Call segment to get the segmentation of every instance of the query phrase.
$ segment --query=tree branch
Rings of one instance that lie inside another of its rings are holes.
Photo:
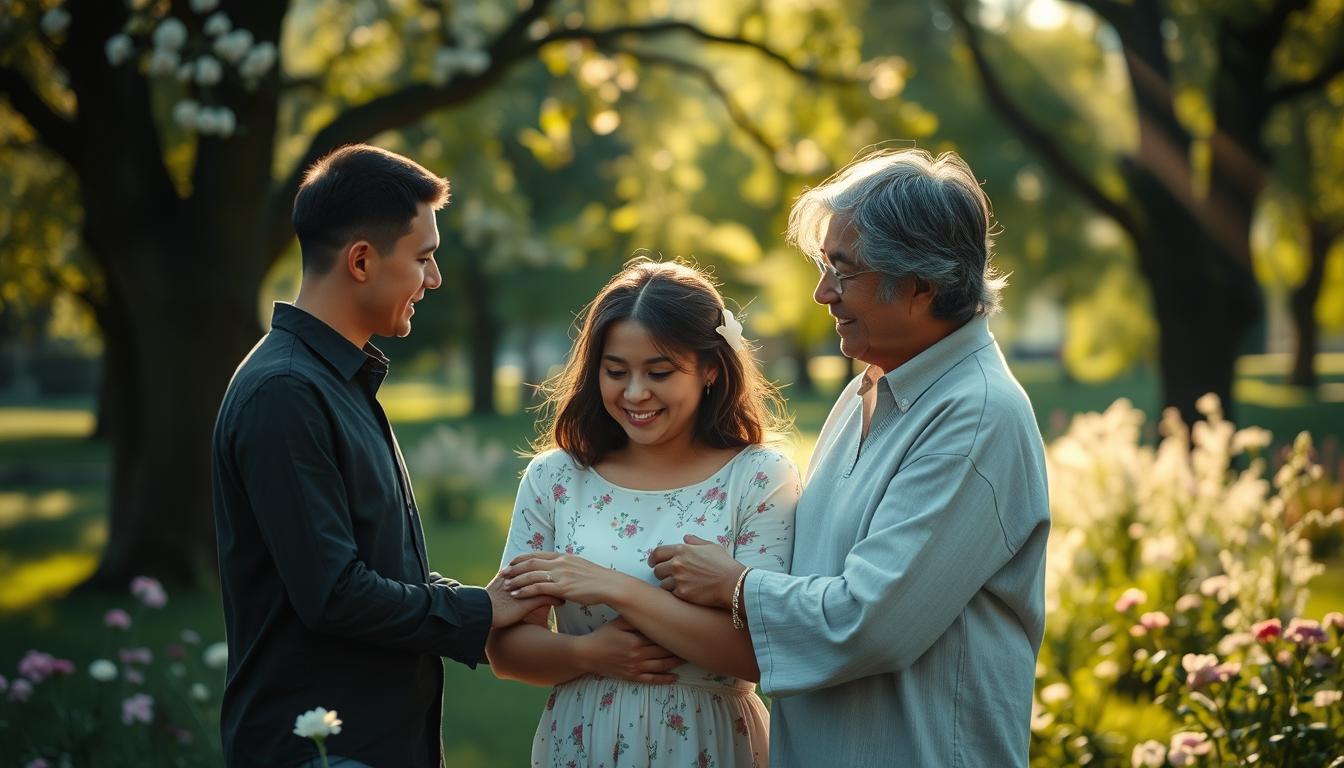
[[[515,18],[490,46],[491,66],[486,71],[474,76],[455,76],[441,85],[414,83],[346,110],[314,136],[302,158],[272,196],[267,240],[270,263],[278,258],[292,236],[288,214],[303,174],[310,165],[329,151],[347,143],[363,141],[381,132],[407,125],[436,110],[466,103],[502,79],[512,67],[551,43],[570,40],[588,41],[600,47],[610,48],[626,37],[651,37],[680,32],[714,43],[742,47],[757,51],[796,74],[811,81],[836,84],[854,84],[857,79],[796,65],[781,53],[758,41],[714,34],[686,22],[670,21],[612,27],[603,29],[569,28],[554,30],[538,39],[529,39],[529,27],[543,15],[550,0],[539,0]]]
[[[977,30],[970,22],[962,5],[954,2],[946,4],[970,51],[988,99],[998,113],[1014,130],[1022,140],[1040,156],[1057,176],[1101,213],[1113,219],[1135,239],[1139,239],[1141,232],[1138,224],[1129,210],[1105,194],[1042,127],[1036,124],[1012,98],[984,53]]]
[[[6,96],[14,110],[34,128],[41,142],[73,167],[74,163],[77,141],[73,124],[51,108],[32,86],[24,75],[18,71],[7,67],[0,67],[0,95]]]
[[[1344,73],[1344,49],[1339,49],[1331,58],[1324,62],[1317,73],[1306,79],[1283,84],[1271,90],[1269,94],[1271,104],[1278,104],[1310,93],[1324,86],[1336,77]]]
[[[643,63],[674,70],[697,79],[721,101],[733,123],[745,134],[775,163],[781,147],[764,134],[761,128],[753,122],[744,110],[718,80],[711,71],[697,64],[676,57],[624,48],[616,47],[609,49],[615,53],[623,53],[631,56]]]

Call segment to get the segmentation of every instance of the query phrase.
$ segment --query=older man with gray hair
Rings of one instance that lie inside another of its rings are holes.
[[[1035,664],[1044,626],[1044,564],[1049,518],[1043,446],[1030,403],[1009,369],[987,325],[1004,283],[991,265],[992,239],[990,204],[968,166],[958,156],[907,149],[875,152],[800,197],[791,213],[789,235],[821,272],[813,298],[831,311],[844,354],[868,365],[841,393],[821,431],[797,509],[794,557],[789,575],[744,568],[717,545],[694,538],[656,549],[649,558],[664,586],[688,601],[725,608],[752,638],[764,690],[773,696],[770,764],[788,768],[891,766],[1027,766]]]

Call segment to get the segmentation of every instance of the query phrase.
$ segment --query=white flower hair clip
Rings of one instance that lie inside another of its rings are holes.
[[[727,342],[731,348],[740,353],[746,350],[746,346],[742,333],[743,327],[730,310],[724,307],[723,311],[723,323],[715,329]]]

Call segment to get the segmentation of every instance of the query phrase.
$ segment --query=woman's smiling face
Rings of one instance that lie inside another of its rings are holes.
[[[706,385],[712,382],[712,375],[702,371],[693,355],[681,355],[671,358],[657,347],[646,329],[636,321],[626,319],[615,323],[607,330],[603,343],[599,379],[602,398],[607,411],[621,426],[633,445],[660,446],[683,442],[688,446],[693,440],[696,415]]]

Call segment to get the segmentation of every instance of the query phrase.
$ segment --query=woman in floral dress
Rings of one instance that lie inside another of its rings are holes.
[[[516,591],[550,593],[568,601],[554,610],[557,633],[531,623],[493,633],[487,650],[495,675],[553,687],[533,741],[532,764],[538,768],[656,766],[739,768],[768,765],[768,713],[754,691],[759,674],[750,638],[733,612],[692,606],[661,587],[646,559],[655,547],[693,537],[719,542],[747,566],[782,571],[791,563],[793,511],[800,490],[797,470],[785,455],[763,445],[767,432],[778,425],[779,397],[762,376],[741,336],[741,328],[710,281],[699,271],[681,264],[638,260],[627,265],[590,304],[568,365],[549,388],[553,419],[544,444],[523,475],[503,560]]]

